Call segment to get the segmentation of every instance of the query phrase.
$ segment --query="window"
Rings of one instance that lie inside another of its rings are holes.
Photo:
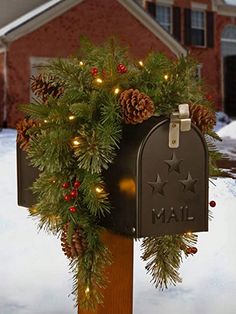
[[[156,18],[158,22],[159,22],[162,27],[170,33],[172,33],[172,11],[170,6],[160,5],[156,5]]]
[[[191,13],[191,41],[193,45],[200,46],[205,46],[205,13],[204,11],[200,11],[192,10]]]

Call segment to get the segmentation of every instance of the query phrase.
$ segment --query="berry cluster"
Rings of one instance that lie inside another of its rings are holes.
[[[90,71],[92,75],[93,76],[97,76],[98,74],[98,68],[97,67],[93,67],[93,69],[92,67]]]
[[[123,64],[121,63],[117,65],[117,71],[121,74],[123,74],[127,72],[128,71],[126,66]]]
[[[69,202],[77,197],[79,193],[78,190],[79,189],[81,184],[80,182],[81,181],[75,180],[73,184],[73,189],[68,193],[64,195],[64,200],[68,202]],[[62,184],[62,188],[66,190],[70,187],[70,183],[68,182],[66,182]],[[77,208],[75,206],[71,206],[69,209],[69,211],[73,213],[77,211]]]
[[[187,253],[185,254],[196,254],[198,250],[196,247],[187,247],[185,252]]]

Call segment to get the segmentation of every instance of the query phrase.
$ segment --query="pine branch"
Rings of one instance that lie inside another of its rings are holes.
[[[144,239],[142,245],[143,254],[141,257],[144,261],[148,261],[146,267],[147,271],[152,277],[152,281],[155,285],[161,289],[167,288],[169,284],[174,285],[181,282],[182,280],[179,273],[179,268],[182,261],[182,250],[188,246],[195,244],[197,239],[196,235],[189,235],[178,235],[158,237],[152,237]]]

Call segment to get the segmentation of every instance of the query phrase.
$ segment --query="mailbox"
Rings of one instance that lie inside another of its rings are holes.
[[[25,207],[31,207],[36,201],[32,192],[31,188],[39,173],[38,169],[33,167],[29,164],[29,160],[27,158],[27,153],[21,149],[20,148],[18,144],[17,145],[17,182],[18,190],[17,188],[18,194],[18,205]]]
[[[158,117],[153,117],[143,123],[136,125],[125,125],[119,151],[113,163],[104,174],[107,190],[110,195],[110,201],[112,206],[111,214],[102,219],[101,224],[109,229],[119,233],[136,237],[144,237],[171,234],[180,234],[188,232],[208,231],[208,160],[207,147],[203,137],[199,130],[193,124],[188,132],[179,132],[178,146],[168,144],[170,140],[170,119]],[[29,165],[24,152],[18,148],[17,160],[18,164],[18,204],[29,208],[34,202],[30,187],[38,175],[38,171]]]
[[[208,231],[208,150],[202,134],[193,124],[188,132],[179,132],[179,146],[175,148],[169,148],[170,119],[153,117],[141,124],[125,126],[120,149],[115,161],[109,168],[105,175],[105,179],[112,206],[112,212],[103,222],[105,226],[117,232],[138,237],[143,237],[199,231]]]

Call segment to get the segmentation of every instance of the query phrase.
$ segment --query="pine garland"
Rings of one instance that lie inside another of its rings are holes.
[[[106,187],[101,174],[113,161],[121,139],[123,123],[119,98],[122,91],[133,89],[149,96],[154,105],[154,114],[168,116],[177,109],[177,105],[181,103],[187,103],[204,106],[207,110],[211,105],[205,97],[201,82],[195,79],[195,62],[189,57],[183,57],[176,61],[167,59],[164,55],[157,53],[151,53],[144,62],[130,59],[126,50],[122,48],[113,40],[108,41],[102,46],[96,46],[86,40],[82,40],[79,56],[54,61],[48,67],[44,77],[44,82],[47,86],[46,77],[50,78],[50,86],[53,85],[52,78],[55,78],[55,87],[64,92],[54,98],[53,93],[47,93],[46,104],[42,95],[42,102],[21,105],[21,109],[33,120],[37,122],[28,132],[30,136],[27,152],[32,164],[40,170],[40,176],[34,184],[33,189],[37,199],[35,206],[30,209],[30,214],[39,218],[39,227],[53,233],[60,234],[66,224],[70,224],[75,230],[79,225],[82,229],[87,246],[81,255],[71,259],[70,266],[74,276],[74,294],[81,307],[94,309],[98,303],[102,303],[102,296],[101,289],[106,287],[106,280],[104,274],[104,268],[111,262],[110,253],[101,240],[102,229],[98,224],[100,217],[110,213],[109,196],[106,192]],[[182,260],[183,249],[196,242],[196,236],[177,235],[149,238],[143,240],[143,258],[147,263],[147,270],[152,274],[154,283],[158,287],[163,288],[181,281],[178,271]],[[217,154],[211,145],[211,153],[211,175],[216,172],[215,161]],[[209,128],[207,137],[212,141],[215,136]],[[74,188],[75,181],[79,186],[78,190]]]

